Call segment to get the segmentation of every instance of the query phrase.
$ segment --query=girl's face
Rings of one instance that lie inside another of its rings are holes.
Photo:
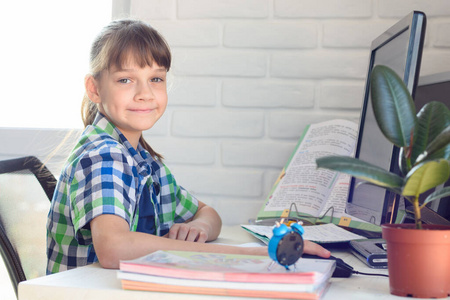
[[[102,71],[98,81],[92,78],[86,80],[86,85],[91,101],[98,104],[99,111],[105,115],[122,132],[132,145],[136,148],[140,137],[143,131],[152,127],[159,119],[163,114],[166,108],[168,99],[167,95],[166,84],[167,70],[153,62],[152,67],[148,66],[142,68],[131,60],[121,68],[115,67]],[[96,86],[94,95],[89,94],[89,86],[93,84]],[[90,79],[94,81],[89,83]]]

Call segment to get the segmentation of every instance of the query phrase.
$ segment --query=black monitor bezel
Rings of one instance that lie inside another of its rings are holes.
[[[395,24],[374,40],[371,45],[371,51],[366,80],[363,105],[361,110],[359,128],[355,157],[359,159],[360,153],[362,136],[364,133],[364,125],[367,108],[369,102],[370,84],[370,77],[375,61],[375,54],[377,50],[398,36],[406,31],[410,31],[407,60],[405,66],[405,73],[403,77],[408,89],[413,97],[418,83],[425,34],[426,22],[426,17],[424,13],[419,11],[414,11]],[[382,210],[380,224],[387,223],[394,223],[397,218],[397,213],[400,196],[392,192],[386,190]],[[399,174],[398,160],[399,148],[392,145],[392,153],[389,171]],[[347,204],[351,204],[353,199],[353,194],[355,187],[355,178],[352,178],[350,183]],[[352,212],[346,208],[346,213],[352,216]],[[359,215],[353,215],[355,218]]]

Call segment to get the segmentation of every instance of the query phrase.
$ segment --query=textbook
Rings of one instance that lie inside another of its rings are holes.
[[[305,225],[311,224],[332,223],[337,225],[370,231],[381,232],[381,227],[350,216],[345,211],[351,177],[346,174],[326,169],[317,169],[316,159],[323,156],[333,155],[354,156],[356,145],[358,125],[354,122],[346,120],[337,119],[309,125],[305,128],[294,151],[280,174],[260,211],[257,216],[257,222],[269,219],[292,218],[304,220]]]
[[[121,261],[117,277],[121,280],[123,289],[198,294],[287,299],[319,299],[326,290],[329,284],[329,280],[335,268],[335,260],[308,259],[302,258],[289,270],[273,261],[267,256],[237,255],[229,254],[179,251],[158,251],[134,260]]]

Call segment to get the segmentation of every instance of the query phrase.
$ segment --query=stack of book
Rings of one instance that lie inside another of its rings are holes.
[[[174,251],[158,251],[137,259],[128,261],[121,261],[118,276],[122,283],[123,289],[160,292],[250,297],[284,299],[320,299],[325,292],[329,284],[329,280],[335,268],[334,260],[299,259],[295,265],[288,269],[275,263],[267,256],[255,256],[196,252]]]

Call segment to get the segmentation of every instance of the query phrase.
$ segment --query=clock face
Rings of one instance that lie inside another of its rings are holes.
[[[302,236],[298,233],[294,231],[291,231],[284,236],[280,241],[277,248],[276,252],[276,256],[279,263],[284,266],[288,266],[292,265],[302,256],[303,252],[303,248],[304,244]]]

